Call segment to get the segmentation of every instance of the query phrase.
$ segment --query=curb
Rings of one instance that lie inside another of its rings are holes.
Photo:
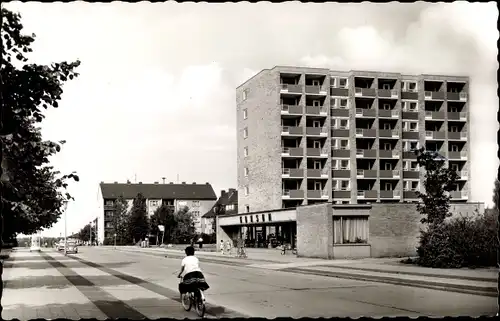
[[[482,287],[466,285],[461,285],[445,283],[441,283],[422,280],[414,281],[400,279],[395,277],[369,276],[339,272],[333,272],[310,270],[298,268],[287,268],[279,270],[287,272],[333,277],[356,280],[374,282],[397,285],[416,287],[439,290],[443,291],[470,294],[492,297],[498,297],[498,289],[494,287]]]

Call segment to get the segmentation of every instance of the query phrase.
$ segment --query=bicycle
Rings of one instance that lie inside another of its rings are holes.
[[[238,248],[237,255],[236,257],[239,258],[247,258],[247,255],[245,250],[242,246],[242,248]]]
[[[181,304],[183,307],[185,311],[190,311],[194,303],[194,305],[195,309],[199,317],[203,318],[206,312],[205,297],[202,290],[198,289],[197,288],[196,292],[188,292],[180,295]],[[182,283],[182,277],[178,279],[180,279],[180,283]]]

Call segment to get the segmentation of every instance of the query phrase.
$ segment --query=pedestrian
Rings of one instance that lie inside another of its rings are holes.
[[[203,239],[200,235],[200,238],[198,240],[199,248],[202,249],[203,245]]]
[[[224,254],[224,247],[225,245],[223,240],[221,238],[220,245],[220,250],[222,254],[223,256]]]
[[[230,256],[231,253],[231,246],[232,248],[231,243],[231,242],[229,239],[226,244],[227,246],[227,251]]]

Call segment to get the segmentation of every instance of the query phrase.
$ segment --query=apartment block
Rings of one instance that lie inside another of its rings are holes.
[[[112,223],[114,212],[114,206],[116,199],[122,196],[128,201],[129,211],[132,206],[133,200],[140,192],[146,199],[146,204],[147,212],[149,216],[153,215],[157,208],[163,205],[171,206],[176,211],[187,206],[193,215],[197,233],[202,233],[202,223],[201,216],[213,207],[217,199],[216,195],[213,188],[209,183],[201,184],[194,183],[190,184],[183,182],[180,184],[155,182],[152,184],[144,184],[140,181],[138,184],[126,183],[107,183],[101,182],[99,186],[100,193],[98,193],[100,213],[98,221],[101,225],[98,230],[98,237],[100,242],[107,238],[112,237],[113,229]]]
[[[339,204],[356,204],[378,202],[417,202],[416,191],[422,191],[423,169],[418,167],[413,150],[421,147],[438,152],[446,161],[447,165],[457,171],[460,180],[451,195],[454,202],[467,202],[470,197],[470,183],[469,86],[469,77],[430,75],[408,75],[396,73],[361,71],[343,72],[317,68],[278,67],[263,70],[236,89],[237,115],[237,145],[239,212],[250,212],[327,202]]]

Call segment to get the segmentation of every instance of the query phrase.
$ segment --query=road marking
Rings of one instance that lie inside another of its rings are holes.
[[[142,287],[148,290],[172,300],[176,301],[180,303],[179,293],[178,292],[159,285],[154,284],[146,280],[141,279],[118,271],[110,268],[105,267],[99,264],[85,260],[81,258],[73,256],[69,256],[72,258],[82,263],[94,268],[98,269],[111,275],[131,283]],[[216,318],[233,317],[250,317],[243,314],[224,307],[209,304],[206,311],[207,317],[211,316]]]
[[[144,315],[100,288],[85,278],[73,271],[64,264],[54,258],[46,253],[41,252],[41,256],[52,266],[55,268],[72,284],[95,305],[103,313],[110,319],[126,318],[133,319],[144,319],[148,318]]]

